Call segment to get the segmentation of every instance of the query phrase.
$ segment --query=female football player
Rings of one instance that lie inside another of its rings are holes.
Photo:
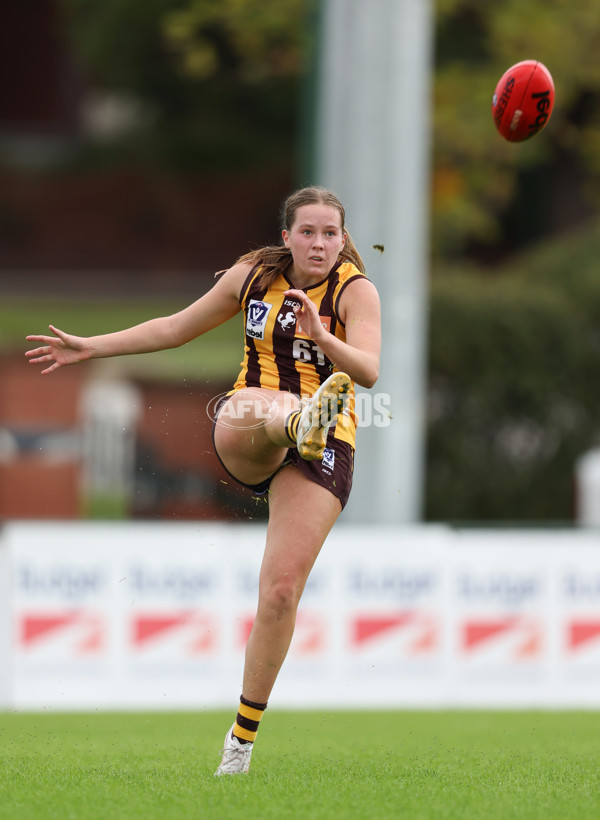
[[[208,292],[184,310],[116,332],[92,337],[76,337],[50,325],[51,335],[30,335],[26,339],[41,345],[25,353],[31,363],[44,365],[43,375],[87,359],[148,352],[177,347],[205,333],[242,311],[245,324],[245,354],[238,380],[218,408],[213,431],[215,451],[225,470],[238,482],[268,496],[269,514],[266,543],[260,574],[257,613],[246,648],[242,691],[236,720],[226,736],[217,776],[247,772],[260,721],[292,639],[298,604],[310,572],[329,531],[345,505],[351,488],[355,439],[354,383],[371,388],[378,376],[380,344],[380,309],[376,288],[366,277],[363,263],[345,227],[345,210],[335,194],[318,186],[297,190],[284,203],[282,245],[261,248],[247,254],[222,273]]]

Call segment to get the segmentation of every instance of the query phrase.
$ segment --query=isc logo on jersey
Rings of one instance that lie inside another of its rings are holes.
[[[262,301],[251,299],[248,306],[246,329],[246,334],[255,339],[264,339],[264,334],[266,325],[270,310],[272,309],[273,305]]]

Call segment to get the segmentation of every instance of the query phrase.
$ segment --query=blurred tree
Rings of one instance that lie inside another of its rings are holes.
[[[166,16],[162,27],[168,41],[181,55],[180,65],[186,75],[200,79],[225,73],[236,76],[242,85],[254,85],[271,77],[284,76],[295,77],[303,71],[303,44],[305,33],[302,23],[307,10],[307,0],[281,0],[257,3],[253,0],[188,0],[184,8],[172,12]]]
[[[492,276],[482,276],[480,267],[465,269],[465,265],[446,267],[432,281],[430,305],[429,369],[429,406],[426,517],[430,520],[570,520],[574,511],[574,468],[578,457],[599,444],[600,395],[596,377],[600,364],[600,280],[597,275],[597,261],[600,250],[600,224],[596,218],[588,228],[514,256]]]
[[[469,252],[487,260],[559,229],[572,227],[593,213],[600,201],[600,63],[596,60],[600,41],[600,17],[595,0],[504,0],[486,4],[473,0],[438,0],[434,114],[433,247],[435,259],[456,257]],[[521,145],[506,143],[496,134],[490,113],[492,93],[500,76],[509,66],[523,59],[538,59],[552,71],[556,87],[556,106],[550,123],[543,135]]]
[[[437,0],[435,81],[433,115],[432,249],[434,261],[468,255],[487,262],[556,230],[567,229],[587,218],[600,202],[600,62],[596,59],[600,40],[600,20],[596,0],[503,0],[488,4],[476,0]],[[143,136],[116,147],[129,150],[128,156],[186,171],[248,167],[281,161],[293,164],[298,136],[299,92],[315,26],[307,24],[318,7],[317,0],[115,0],[65,0],[74,43],[93,85],[140,100],[150,113]],[[554,74],[557,106],[545,134],[525,144],[506,144],[495,131],[490,112],[492,93],[501,74],[513,63],[530,58],[542,60]]]
[[[203,167],[231,169],[289,158],[294,142],[298,92],[297,85],[303,69],[307,0],[264,0],[259,4],[245,0],[107,0],[101,4],[87,0],[65,0],[71,36],[93,87],[139,100],[151,114],[143,142],[135,139],[135,157],[190,171]]]

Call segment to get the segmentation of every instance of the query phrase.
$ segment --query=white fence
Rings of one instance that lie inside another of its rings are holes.
[[[600,533],[591,531],[454,531],[446,527],[386,528],[339,527],[332,532],[314,569],[301,604],[293,645],[270,702],[273,707],[600,707]],[[240,694],[244,646],[255,612],[258,573],[264,537],[264,526],[193,523],[13,523],[0,529],[0,707],[14,709],[135,709],[232,708]]]

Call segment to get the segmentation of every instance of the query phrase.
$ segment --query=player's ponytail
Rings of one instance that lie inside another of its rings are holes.
[[[348,261],[355,265],[363,274],[367,272],[363,261],[355,245],[349,232],[346,230],[346,239],[344,247],[340,253],[339,258],[342,261]]]

